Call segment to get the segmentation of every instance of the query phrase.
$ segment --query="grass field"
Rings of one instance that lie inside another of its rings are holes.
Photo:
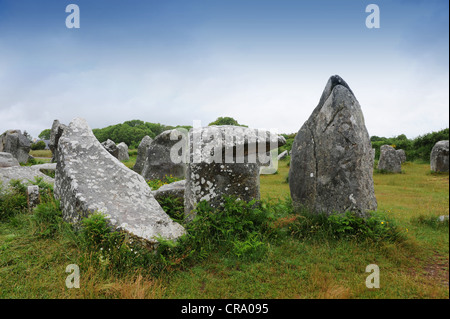
[[[33,157],[44,158],[51,158],[52,156],[52,152],[49,150],[31,150],[30,153]]]
[[[404,163],[402,174],[374,174],[375,190],[379,210],[398,224],[399,231],[406,239],[399,242],[385,241],[378,242],[314,237],[302,240],[287,236],[282,240],[265,242],[266,253],[258,258],[237,258],[218,251],[203,258],[190,263],[188,267],[170,267],[157,275],[149,269],[135,267],[125,273],[116,271],[107,260],[98,260],[98,254],[81,249],[82,243],[61,223],[57,223],[56,235],[47,236],[48,225],[43,222],[37,223],[33,213],[22,213],[0,222],[0,298],[200,298],[284,298],[288,299],[321,298],[449,298],[448,270],[449,262],[449,234],[448,223],[435,223],[437,216],[449,214],[449,174],[431,174],[428,164]],[[289,196],[289,186],[286,182],[288,167],[286,161],[280,161],[277,175],[261,175],[261,197],[274,203]],[[65,287],[66,267],[70,264],[77,264],[81,268],[79,289],[69,289]],[[377,264],[380,270],[380,289],[368,289],[365,284],[368,275],[365,271],[368,264]],[[290,216],[280,218],[280,223],[288,221]],[[125,164],[131,168],[135,157]]]

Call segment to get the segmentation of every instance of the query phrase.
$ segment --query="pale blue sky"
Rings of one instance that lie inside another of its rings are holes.
[[[279,0],[161,0],[157,1],[75,0],[64,1],[0,0],[0,131],[12,128],[27,130],[35,137],[56,119],[68,124],[73,117],[84,117],[93,129],[134,119],[171,125],[191,125],[195,119],[206,125],[220,116],[232,116],[240,122],[256,128],[276,129],[280,132],[297,132],[317,104],[326,82],[331,75],[338,74],[347,81],[361,104],[369,134],[388,137],[404,133],[411,138],[448,127],[449,107],[449,33],[448,1]],[[65,6],[71,3],[79,4],[81,16],[81,29],[67,29]],[[381,29],[369,29],[365,27],[366,5],[374,3],[380,7]]]

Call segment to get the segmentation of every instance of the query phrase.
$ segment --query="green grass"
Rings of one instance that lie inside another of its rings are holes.
[[[157,254],[132,256],[128,241],[119,236],[98,237],[94,242],[60,221],[57,204],[52,201],[31,213],[15,211],[0,223],[0,298],[302,298],[439,298],[448,299],[449,223],[436,223],[436,217],[449,214],[449,174],[434,174],[429,171],[429,164],[404,163],[401,174],[388,174],[374,173],[375,191],[378,203],[378,212],[374,216],[372,225],[361,225],[349,215],[346,219],[323,219],[302,214],[291,214],[289,206],[289,186],[286,182],[288,171],[288,161],[279,161],[278,174],[261,176],[261,196],[266,202],[260,219],[244,206],[230,206],[230,215],[214,216],[205,211],[202,219],[190,229],[193,235],[178,246],[172,246],[163,242]],[[78,264],[81,270],[80,289],[66,289],[65,284],[65,267],[70,264]],[[370,264],[377,264],[380,269],[380,289],[368,289],[365,285],[367,274],[364,269]],[[10,209],[15,201],[0,197],[0,208]],[[95,245],[112,247],[115,252],[109,255]],[[90,225],[96,229],[101,225],[101,219],[93,219]],[[227,227],[221,230],[225,222]]]
[[[50,158],[51,160],[52,156],[52,152],[49,150],[31,150],[30,152],[30,156],[31,155],[34,157]]]
[[[129,150],[129,160],[121,162],[124,164],[124,165],[131,169],[133,168],[136,162],[137,156],[137,150]]]

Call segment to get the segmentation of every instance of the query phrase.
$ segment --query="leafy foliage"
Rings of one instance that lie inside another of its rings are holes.
[[[103,142],[109,139],[113,140],[117,144],[121,142],[126,143],[129,147],[129,149],[133,149],[137,148],[143,137],[147,135],[154,138],[161,133],[166,130],[172,129],[176,128],[176,127],[163,125],[158,123],[152,123],[146,122],[139,120],[133,120],[127,121],[121,124],[112,125],[101,129],[97,128],[92,130],[97,139],[101,142]],[[190,128],[189,126],[177,126],[177,127]]]
[[[449,129],[447,128],[436,132],[432,132],[418,137],[412,140],[407,138],[404,134],[395,137],[389,138],[374,136],[371,137],[372,147],[375,148],[375,158],[378,159],[380,155],[380,147],[385,144],[391,145],[396,149],[404,149],[408,161],[414,161],[429,162],[431,151],[436,142],[449,139]]]
[[[378,242],[384,241],[393,242],[400,242],[405,239],[404,235],[394,220],[387,218],[384,214],[377,212],[373,212],[366,218],[359,217],[355,213],[349,212],[342,214],[333,214],[329,216],[325,214],[314,214],[303,211],[289,227],[290,232],[294,237],[302,239],[323,239],[330,240],[337,239]]]
[[[46,146],[45,142],[41,140],[35,143],[31,144],[31,150],[44,150]]]
[[[51,135],[51,129],[45,129],[37,136],[41,139],[45,140],[49,140]]]
[[[18,180],[10,180],[10,187],[3,185],[0,179],[0,221],[5,220],[13,216],[23,212],[27,209],[27,202],[26,187]]]
[[[229,125],[238,126],[247,127],[246,125],[242,125],[237,122],[238,121],[231,117],[218,117],[216,120],[208,124],[208,126],[217,125]]]

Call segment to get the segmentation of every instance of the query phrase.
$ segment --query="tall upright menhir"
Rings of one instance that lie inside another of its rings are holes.
[[[343,213],[350,210],[364,217],[369,211],[376,210],[377,202],[374,194],[373,171],[373,153],[368,132],[366,128],[362,111],[358,102],[348,84],[339,75],[333,75],[328,81],[317,106],[299,131],[293,143],[289,176],[289,181],[292,200],[296,207],[304,207],[316,213]]]

